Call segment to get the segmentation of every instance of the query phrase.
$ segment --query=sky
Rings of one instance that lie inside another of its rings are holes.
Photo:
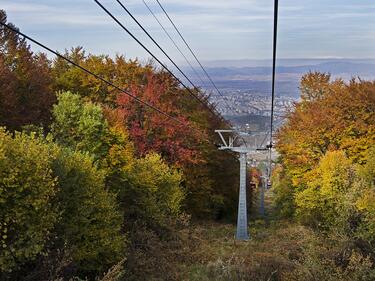
[[[375,58],[375,0],[280,0],[279,13],[278,58]],[[201,61],[256,59],[270,59],[272,54],[273,0],[160,0]],[[128,59],[137,57],[146,61],[150,56],[110,18],[100,8],[93,0],[34,0],[0,0],[0,9],[4,9],[8,15],[8,19],[19,27],[21,31],[54,49],[61,51],[76,46],[82,46],[91,53],[100,54],[124,54]],[[182,58],[148,11],[141,0],[122,0],[123,3],[147,29],[167,52],[178,62],[184,62]],[[115,0],[100,0],[106,7],[147,46],[158,56],[162,57],[161,53],[124,12]],[[183,44],[154,0],[145,0],[178,43],[183,49]],[[33,50],[39,50],[34,45]]]

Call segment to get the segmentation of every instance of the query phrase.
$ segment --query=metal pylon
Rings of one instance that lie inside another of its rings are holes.
[[[246,183],[247,165],[247,153],[254,152],[254,149],[250,149],[245,146],[234,146],[236,138],[233,138],[231,134],[236,132],[232,130],[217,130],[214,132],[218,133],[223,143],[223,145],[218,149],[223,150],[230,150],[239,153],[240,167],[240,184],[239,197],[238,210],[237,223],[236,240],[248,240],[249,238],[248,230],[247,209]],[[224,136],[225,133],[230,135],[227,141]]]
[[[246,153],[240,153],[240,179],[239,202],[238,209],[237,226],[236,239],[239,240],[248,240],[249,238],[248,231],[247,208],[246,182],[247,164],[246,158]]]

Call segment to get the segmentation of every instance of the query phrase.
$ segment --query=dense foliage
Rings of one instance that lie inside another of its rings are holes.
[[[64,250],[64,259],[71,259],[75,267],[80,271],[91,273],[102,272],[115,263],[121,260],[125,246],[125,239],[121,232],[122,226],[122,217],[114,194],[106,190],[104,183],[105,178],[104,173],[96,168],[93,163],[91,158],[86,155],[79,152],[72,152],[67,149],[61,149],[53,166],[58,182],[59,190],[56,200],[60,208],[61,219],[56,227],[57,235],[57,240],[54,245]]]
[[[0,271],[9,271],[14,269],[24,262],[34,258],[42,252],[58,219],[58,209],[53,203],[57,190],[57,180],[51,168],[55,157],[51,156],[47,145],[35,138],[18,133],[13,137],[2,128],[0,130],[0,239],[1,243],[0,260]]]
[[[119,55],[115,57],[88,54],[80,47],[65,52],[65,56],[179,120],[175,122],[140,104],[123,93],[76,68],[59,57],[51,61],[42,53],[34,54],[24,39],[2,27],[0,31],[0,125],[4,126],[0,132],[0,249],[1,280],[42,280],[69,279],[75,277],[93,279],[98,278],[114,265],[127,280],[140,280],[160,278],[158,269],[173,261],[173,252],[183,248],[175,232],[188,225],[190,219],[207,218],[234,218],[238,174],[237,161],[234,155],[218,151],[215,145],[218,141],[214,129],[227,128],[228,124],[217,115],[213,115],[208,108],[213,109],[204,93],[196,89],[190,90],[207,104],[202,105],[170,75],[154,67],[152,63],[142,64],[136,60],[130,61]],[[170,266],[166,270],[173,279],[178,275],[176,267]],[[1,10],[0,21],[6,22],[6,14]]]
[[[374,114],[375,96],[375,82],[359,81],[353,80],[346,84],[341,80],[330,81],[330,75],[318,73],[309,73],[302,78],[300,87],[302,101],[295,106],[295,110],[290,114],[287,123],[279,132],[278,149],[281,155],[283,164],[290,174],[290,178],[295,186],[303,186],[309,180],[310,170],[316,166],[320,160],[329,150],[343,150],[352,163],[363,164],[369,149],[375,143],[375,118]]]
[[[148,103],[156,106],[180,121],[177,123],[158,113],[140,104],[125,94],[114,89],[70,65],[61,59],[56,59],[53,64],[54,90],[59,91],[69,91],[82,97],[84,101],[101,105],[107,120],[111,119],[117,129],[124,128],[128,137],[134,148],[135,157],[145,157],[148,153],[157,152],[169,164],[174,165],[183,171],[183,183],[186,193],[186,211],[196,217],[233,216],[232,207],[236,200],[233,195],[237,185],[238,172],[236,156],[218,151],[214,144],[219,142],[213,130],[219,128],[225,128],[229,125],[218,116],[213,116],[209,110],[190,95],[188,91],[179,87],[175,79],[164,72],[155,69],[150,65],[142,65],[136,61],[127,62],[121,55],[113,59],[107,56],[97,56],[85,53],[82,48],[76,48],[64,54],[77,63],[92,70],[130,92]],[[206,100],[203,93],[194,90],[196,95]],[[61,129],[63,135],[67,130]],[[217,168],[222,171],[217,174]],[[75,114],[79,115],[79,109]]]
[[[48,124],[50,116],[50,109],[55,99],[52,87],[52,81],[50,63],[45,54],[33,54],[25,40],[2,26],[0,28],[0,124],[6,126],[11,129],[20,129],[22,125],[33,124]],[[0,21],[4,23],[7,20],[5,12],[0,9]]]
[[[122,219],[114,195],[105,190],[104,181],[104,175],[94,165],[91,158],[79,152],[73,152],[68,149],[57,146],[48,139],[15,132],[14,137],[1,128],[1,161],[0,200],[1,236],[2,250],[0,256],[1,272],[10,274],[10,279],[19,278],[24,270],[37,259],[43,261],[45,256],[59,255],[60,261],[59,265],[64,265],[74,271],[81,270],[87,273],[101,271],[119,260],[126,244],[121,233]],[[34,272],[38,278],[49,278],[40,272]],[[58,265],[54,265],[49,271],[58,270]]]
[[[301,78],[301,100],[289,114],[287,122],[280,130],[278,134],[278,150],[280,154],[280,162],[274,173],[275,202],[279,215],[286,217],[294,216],[302,223],[312,227],[328,236],[345,242],[340,244],[342,254],[339,253],[343,273],[357,255],[364,259],[369,259],[369,263],[374,262],[375,252],[374,242],[375,236],[374,220],[375,184],[375,82],[356,80],[345,83],[341,80],[331,81],[329,74],[310,73]],[[353,256],[347,256],[346,251],[353,251]]]
[[[209,242],[205,244],[194,232],[196,222],[206,224],[211,219],[234,219],[237,205],[238,187],[238,163],[235,154],[219,151],[216,146],[219,141],[213,130],[230,127],[221,117],[211,112],[215,107],[207,103],[207,95],[198,89],[190,90],[205,103],[200,103],[169,74],[155,67],[152,62],[144,64],[120,55],[115,57],[87,54],[81,46],[64,52],[66,57],[128,91],[120,92],[59,58],[50,61],[45,54],[34,54],[24,39],[1,27],[0,32],[0,155],[0,280],[181,280],[187,265],[197,264],[196,273],[212,280],[255,280],[371,280],[375,274],[372,267],[375,262],[375,82],[332,80],[329,74],[309,73],[301,79],[301,100],[288,115],[287,121],[278,134],[277,146],[280,156],[273,178],[275,209],[278,216],[295,219],[304,225],[292,224],[281,230],[279,222],[274,238],[261,219],[256,222],[255,236],[258,240],[247,245],[238,257],[232,251],[240,249],[226,234],[223,248],[218,251],[224,258],[206,266],[210,256],[212,238],[219,237],[223,233],[207,233]],[[254,253],[253,246],[259,246],[264,237],[271,241],[276,240],[281,253]],[[127,92],[162,110],[180,122],[175,122],[130,98]],[[254,189],[261,183],[261,167],[248,170],[248,176]],[[255,193],[249,192],[248,202],[256,202]],[[0,10],[0,20],[6,23],[6,13]],[[288,242],[285,237],[296,238],[296,243]]]

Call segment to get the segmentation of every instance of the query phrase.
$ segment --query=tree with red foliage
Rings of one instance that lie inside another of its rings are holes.
[[[154,72],[148,74],[146,84],[139,84],[131,86],[131,93],[141,99],[159,108],[180,121],[180,124],[138,103],[123,93],[119,95],[117,101],[118,109],[124,124],[128,129],[130,137],[135,145],[137,153],[141,156],[153,151],[158,152],[171,164],[176,165],[181,168],[184,174],[183,185],[188,195],[185,202],[186,210],[196,218],[221,218],[225,216],[230,216],[235,213],[235,203],[237,199],[238,175],[238,162],[233,154],[227,152],[219,151],[214,144],[220,142],[214,130],[218,128],[228,128],[228,124],[224,122],[218,115],[213,115],[207,108],[208,104],[204,105],[189,95],[187,91],[178,87],[178,83],[165,72]],[[197,95],[204,101],[204,95],[196,90]]]
[[[214,131],[218,128],[229,128],[227,124],[217,115],[212,114],[207,108],[208,104],[203,105],[196,99],[191,96],[187,90],[180,87],[178,82],[169,74],[159,70],[153,66],[152,62],[142,65],[136,60],[126,60],[124,56],[120,55],[113,59],[105,55],[86,54],[83,48],[79,47],[66,52],[65,55],[77,63],[91,70],[145,101],[157,107],[180,121],[182,124],[173,121],[147,107],[143,106],[126,95],[76,69],[59,58],[54,61],[52,70],[54,82],[53,88],[57,91],[67,90],[82,96],[84,100],[102,104],[116,119],[116,125],[129,133],[129,138],[134,144],[135,153],[139,157],[146,155],[150,152],[158,152],[169,164],[178,166],[184,173],[183,184],[187,197],[184,205],[188,213],[196,217],[221,217],[234,215],[236,210],[238,179],[238,163],[235,154],[219,151],[214,144],[220,142]],[[199,90],[191,89],[206,104],[208,98]]]
[[[177,88],[174,89],[177,94],[173,94],[168,89],[168,81],[162,80],[162,75],[154,74],[147,75],[147,85],[132,85],[132,94],[153,105],[177,119],[181,123],[178,123],[159,113],[140,104],[126,94],[119,94],[117,101],[121,115],[122,114],[124,122],[128,128],[131,137],[141,157],[152,151],[158,152],[171,163],[182,165],[189,163],[198,163],[202,161],[199,151],[194,147],[196,143],[203,142],[206,136],[200,130],[182,114],[178,104],[181,91]]]
[[[8,30],[4,27],[0,27],[0,125],[6,125],[10,129],[18,129],[25,125],[34,124],[38,125],[48,123],[50,119],[50,110],[55,100],[51,87],[50,64],[47,58],[44,54],[33,54],[25,40],[13,32]],[[6,24],[7,20],[5,12],[0,9],[0,21]]]

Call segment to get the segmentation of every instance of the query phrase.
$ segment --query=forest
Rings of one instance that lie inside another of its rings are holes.
[[[88,54],[83,47],[73,47],[62,55],[117,86],[113,87],[74,66],[60,57],[52,58],[45,53],[35,52],[24,38],[1,25],[0,37],[0,280],[46,280],[57,281],[94,280],[109,281],[132,280],[307,280],[375,280],[375,81],[332,79],[328,73],[308,73],[301,78],[300,89],[301,99],[288,113],[286,122],[277,133],[276,148],[280,156],[274,167],[271,190],[267,191],[267,216],[260,218],[256,212],[259,188],[249,188],[249,208],[251,241],[238,243],[233,240],[237,207],[239,179],[239,164],[236,154],[218,150],[219,139],[215,134],[216,128],[229,129],[231,124],[218,115],[203,89],[182,89],[176,79],[150,62],[146,63],[120,55],[114,56]],[[249,181],[260,184],[260,170],[253,168],[248,171]],[[162,115],[136,100],[132,96],[158,108],[174,119]],[[0,22],[8,23],[5,11],[0,10]],[[192,97],[192,91],[203,103]]]

